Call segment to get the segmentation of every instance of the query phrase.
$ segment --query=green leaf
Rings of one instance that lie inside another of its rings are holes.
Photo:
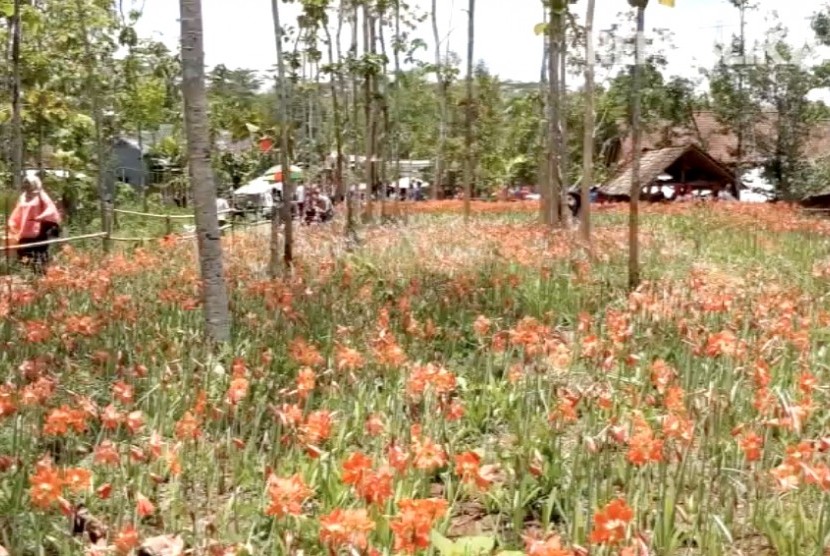
[[[495,556],[524,556],[525,553],[521,551],[501,551]]]
[[[478,537],[467,537],[458,539],[455,544],[456,548],[456,554],[459,556],[484,556],[491,553],[495,547],[496,541],[494,537],[476,536]]]
[[[13,16],[14,10],[13,0],[0,0],[0,16],[9,18]]]
[[[442,556],[455,556],[455,544],[435,530],[431,530],[430,538],[432,543]]]
[[[547,30],[548,28],[548,24],[546,23],[539,23],[534,26],[534,34],[537,36],[543,35]]]

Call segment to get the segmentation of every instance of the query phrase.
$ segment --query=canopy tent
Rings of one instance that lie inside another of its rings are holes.
[[[264,173],[264,177],[268,177],[272,181],[279,182],[283,182],[283,174],[282,165],[276,165],[269,169]],[[290,165],[290,178],[298,180],[302,178],[303,172],[301,168],[294,165]]]
[[[407,177],[402,177],[393,185],[399,189],[404,189],[419,188],[424,189],[429,187],[428,183],[418,179]]]
[[[273,197],[272,192],[277,186],[265,176],[261,176],[247,183],[234,191],[234,204],[241,208],[264,207],[269,207],[273,205]]]
[[[276,184],[271,180],[264,176],[261,176],[247,183],[234,191],[234,196],[241,195],[254,195],[266,193],[270,193],[275,187],[275,185],[279,185],[281,188],[281,184]]]

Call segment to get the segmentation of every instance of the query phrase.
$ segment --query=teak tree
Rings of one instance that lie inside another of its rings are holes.
[[[431,19],[434,44],[435,72],[438,91],[439,110],[438,119],[438,139],[435,152],[435,169],[432,187],[433,198],[437,199],[443,196],[442,192],[444,169],[444,153],[447,141],[449,76],[442,63],[441,46],[438,23],[437,0],[432,0]]]
[[[189,174],[195,207],[196,232],[202,283],[201,291],[205,321],[205,329],[208,340],[214,343],[226,342],[230,339],[231,321],[228,296],[223,269],[221,238],[218,224],[215,183],[211,166],[211,147],[209,139],[208,107],[205,81],[203,35],[201,0],[180,0],[182,68],[183,72],[182,89],[184,100]]]
[[[640,284],[639,246],[639,203],[642,186],[640,182],[641,136],[641,96],[642,62],[644,43],[644,15],[648,0],[628,0],[629,4],[637,10],[637,21],[635,45],[635,58],[632,103],[632,116],[631,123],[632,129],[633,157],[631,169],[630,205],[629,214],[629,288],[633,290]]]
[[[271,256],[269,267],[270,274],[275,277],[278,272],[279,266],[278,260],[279,256],[278,242],[279,238],[279,221],[282,220],[284,240],[282,261],[285,267],[290,268],[293,263],[293,235],[292,204],[294,192],[290,166],[290,139],[291,127],[288,114],[288,108],[290,101],[290,84],[286,78],[285,63],[283,49],[283,39],[284,35],[280,20],[279,0],[271,0],[277,62],[277,84],[279,96],[280,158],[282,170],[282,204],[281,219],[275,214],[272,221]]]
[[[468,9],[468,29],[467,58],[465,128],[465,160],[464,183],[464,211],[465,219],[469,221],[471,210],[473,171],[473,132],[474,110],[473,85],[473,66],[475,26],[475,0],[469,0]]]
[[[585,64],[584,117],[585,118],[583,140],[583,171],[581,183],[581,199],[580,232],[583,241],[589,246],[591,239],[591,222],[590,189],[593,185],[594,175],[594,132],[595,120],[594,97],[594,49],[593,28],[595,5],[595,0],[588,0],[586,13],[585,34]]]

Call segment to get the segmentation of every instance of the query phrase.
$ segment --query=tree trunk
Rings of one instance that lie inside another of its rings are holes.
[[[326,35],[329,62],[334,72],[330,77],[330,88],[332,99],[332,106],[336,155],[334,181],[335,183],[335,199],[344,198],[343,156],[343,140],[341,111],[338,87],[342,80],[342,75],[341,68],[337,66],[335,61],[332,43],[332,38],[327,25],[322,25]]]
[[[552,204],[550,184],[550,164],[549,145],[550,141],[549,126],[549,115],[546,98],[549,100],[548,83],[549,47],[549,40],[543,40],[543,55],[540,73],[539,106],[539,147],[540,151],[537,181],[541,197],[540,208],[540,223],[549,227],[552,223]],[[543,24],[549,24],[549,9],[543,8]]]
[[[357,153],[360,152],[359,143],[358,121],[359,119],[357,74],[352,71],[351,78],[351,147],[351,151],[354,157],[355,173],[357,169]],[[352,242],[356,239],[355,224],[355,201],[359,199],[360,192],[358,183],[354,183],[355,188],[353,192],[350,187],[347,193],[346,212],[346,234],[348,242]],[[358,7],[354,3],[350,16],[351,37],[350,54],[356,58],[358,51]]]
[[[108,222],[111,217],[110,209],[112,202],[112,192],[107,190],[107,170],[109,166],[107,159],[107,149],[104,143],[103,130],[103,115],[101,107],[99,86],[94,67],[95,59],[92,53],[86,26],[86,16],[82,0],[76,0],[76,4],[81,31],[85,57],[87,88],[91,103],[95,133],[96,150],[98,171],[97,172],[97,184],[101,215],[102,231],[109,231],[110,227]],[[104,241],[105,248],[109,248],[109,241]]]
[[[394,121],[394,137],[393,142],[394,146],[395,170],[394,174],[396,182],[395,199],[399,198],[400,191],[397,187],[401,178],[400,149],[400,102],[401,80],[400,47],[401,36],[400,31],[401,16],[400,11],[400,1],[395,1],[395,40],[393,46],[395,81],[394,99],[395,113],[393,117]]]
[[[634,71],[632,121],[633,145],[632,177],[630,197],[629,232],[629,287],[633,290],[640,284],[639,253],[639,240],[638,236],[639,224],[639,203],[641,187],[640,178],[641,138],[641,97],[642,59],[644,43],[644,4],[637,8],[637,32],[635,48],[635,64]]]
[[[277,61],[278,90],[280,99],[279,106],[280,134],[280,158],[282,169],[282,218],[284,230],[284,242],[283,263],[286,268],[290,268],[293,263],[293,232],[292,205],[294,190],[291,176],[290,153],[290,123],[288,115],[288,108],[290,100],[289,85],[286,77],[283,56],[283,32],[280,21],[279,8],[279,0],[272,0],[272,10]],[[272,221],[272,245],[278,238],[279,219],[275,214]],[[277,275],[279,265],[274,256],[273,246],[270,267],[271,276]]]
[[[556,1],[552,0],[550,4],[550,11],[548,29],[549,50],[548,55],[549,100],[548,113],[549,139],[548,147],[549,153],[549,172],[551,207],[551,216],[550,221],[553,226],[562,226],[561,156],[560,97],[560,77],[559,64],[561,59],[559,45],[562,16]]]
[[[431,22],[432,22],[433,39],[435,43],[435,70],[437,81],[440,113],[439,117],[438,138],[435,161],[435,174],[433,186],[433,199],[443,198],[442,189],[444,166],[444,153],[447,136],[448,101],[447,103],[447,81],[442,70],[440,42],[437,19],[437,0],[432,0]]]
[[[373,71],[364,66],[364,80],[363,84],[365,131],[365,154],[364,177],[367,189],[367,200],[363,217],[363,222],[372,222],[374,218],[374,205],[372,197],[376,183],[374,142],[375,138],[375,116],[374,99],[372,94],[374,77]],[[371,56],[373,51],[373,35],[374,19],[367,2],[363,6],[364,57]]]
[[[468,9],[468,31],[467,54],[466,99],[465,146],[464,198],[464,211],[465,219],[469,220],[471,211],[473,168],[473,121],[474,117],[473,108],[473,68],[475,21],[475,0],[469,0]]]
[[[746,63],[745,36],[745,14],[747,6],[745,2],[741,2],[737,6],[740,12],[740,33],[739,37],[740,59],[740,63],[738,69],[738,88],[739,98],[743,100],[744,82],[744,64]],[[745,115],[743,109],[739,115],[738,121],[736,159],[735,170],[735,193],[739,197],[741,186],[741,172],[744,153]],[[694,120],[694,113],[692,117]]]
[[[20,48],[22,35],[21,22],[21,0],[15,0],[12,21],[12,46],[11,50],[12,68],[12,81],[11,85],[12,95],[11,147],[12,181],[15,192],[19,192],[21,188],[23,168],[23,150],[21,106]]]
[[[581,185],[581,200],[580,231],[582,239],[589,245],[591,238],[591,220],[590,189],[593,185],[594,131],[595,120],[594,101],[594,57],[593,27],[595,7],[595,0],[588,0],[585,29],[586,41],[585,92],[585,99],[584,104],[585,116],[583,143],[583,173]]]
[[[188,168],[195,208],[195,219],[199,257],[202,279],[202,298],[208,339],[216,343],[225,342],[230,339],[231,321],[228,296],[224,278],[221,240],[218,223],[216,200],[216,189],[211,164],[211,145],[209,140],[208,105],[205,85],[203,35],[201,0],[180,0],[181,26],[182,89],[185,106],[185,121],[187,140]]]
[[[568,228],[571,222],[571,214],[568,209],[569,205],[568,200],[570,187],[569,183],[570,155],[568,147],[567,122],[568,114],[567,79],[567,28],[566,24],[568,11],[568,4],[564,3],[564,13],[560,18],[560,31],[559,35],[560,45],[559,51],[560,59],[560,80],[558,85],[560,96],[559,112],[560,116],[560,155],[561,159],[560,182],[560,189],[561,193],[560,202],[562,224]]]
[[[380,13],[377,22],[377,40],[380,44],[380,51],[381,57],[384,61],[382,76],[383,87],[381,92],[380,85],[381,79],[376,77],[374,94],[378,107],[378,125],[382,131],[376,138],[375,142],[380,160],[379,176],[381,187],[380,207],[381,221],[384,222],[388,218],[387,207],[388,187],[389,183],[388,174],[388,161],[390,153],[390,132],[391,126],[389,104],[388,56],[383,29],[385,21],[384,14]],[[375,47],[374,52],[378,54]]]

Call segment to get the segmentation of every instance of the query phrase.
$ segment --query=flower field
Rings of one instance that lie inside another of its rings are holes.
[[[737,205],[644,207],[642,237],[645,284],[635,293],[626,292],[626,211],[613,207],[599,210],[590,259],[567,232],[550,233],[535,224],[534,204],[502,203],[476,205],[476,217],[464,224],[458,203],[426,203],[403,224],[364,229],[360,247],[348,252],[334,227],[303,228],[297,239],[297,269],[282,281],[266,280],[267,237],[253,233],[228,237],[226,266],[235,326],[233,347],[214,355],[202,348],[198,271],[191,242],[168,242],[103,258],[95,251],[65,250],[44,280],[26,285],[6,277],[0,298],[0,555],[329,555],[434,554],[443,556],[522,555],[825,555],[830,544],[830,414],[828,407],[830,316],[830,224],[785,207]]]

